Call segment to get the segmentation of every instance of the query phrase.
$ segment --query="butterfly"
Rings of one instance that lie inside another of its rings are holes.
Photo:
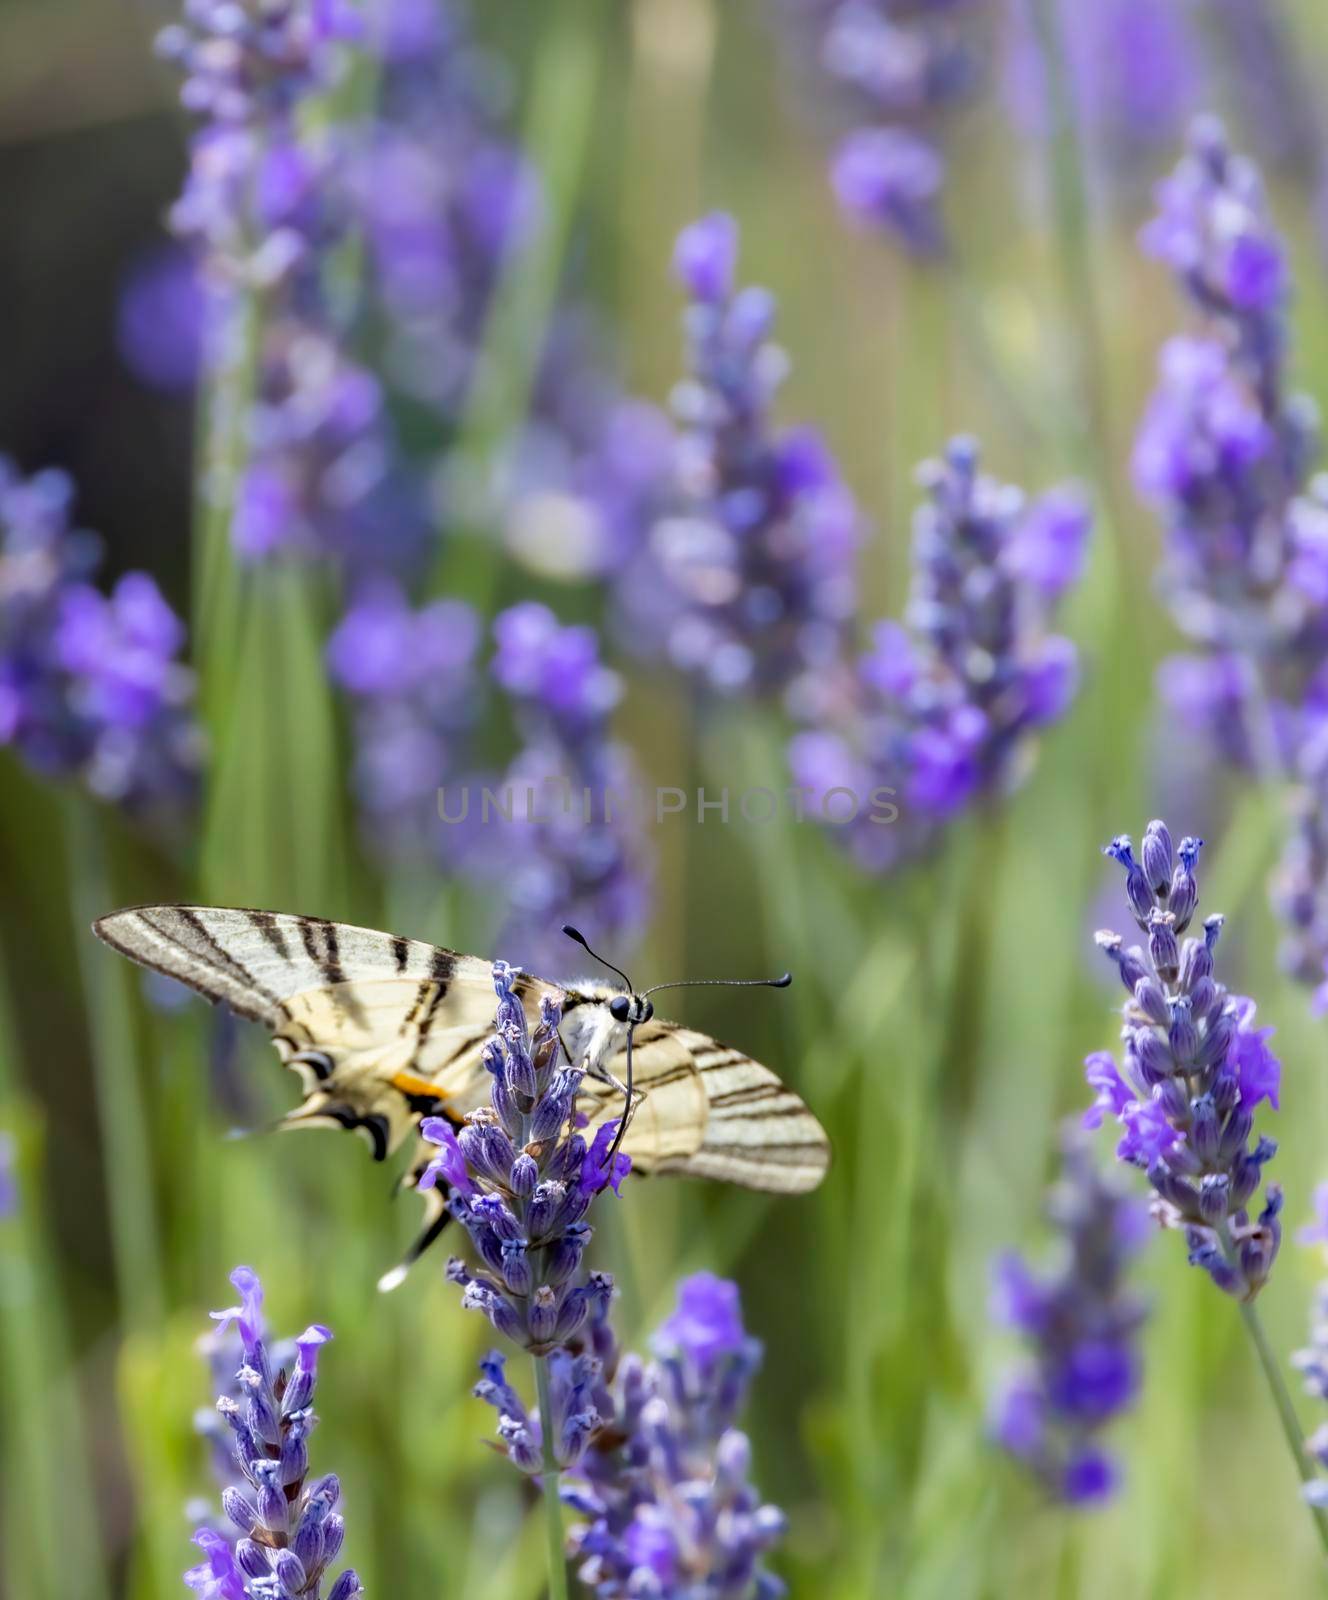
[[[114,950],[267,1027],[282,1063],[302,1079],[303,1102],[278,1121],[281,1128],[337,1126],[359,1133],[382,1162],[415,1135],[415,1154],[400,1183],[415,1188],[435,1148],[417,1136],[422,1118],[441,1115],[458,1124],[488,1100],[489,1080],[481,1054],[494,1029],[495,998],[491,963],[425,942],[325,919],[267,911],[164,904],[119,910],[94,922],[94,933]],[[803,1193],[817,1187],[829,1166],[829,1139],[812,1113],[768,1068],[709,1036],[657,1017],[649,995],[667,984],[638,995],[617,967],[626,989],[595,979],[561,986],[522,972],[513,985],[533,1028],[545,997],[561,1002],[560,1033],[568,1061],[584,1073],[577,1104],[588,1131],[616,1117],[617,1137],[638,1173],[680,1173],[777,1193]],[[399,1267],[380,1280],[380,1288],[393,1288],[446,1224],[445,1198],[433,1188],[420,1190],[427,1212],[424,1229]]]

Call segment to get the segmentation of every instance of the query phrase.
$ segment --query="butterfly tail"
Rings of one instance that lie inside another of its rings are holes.
[[[414,1264],[429,1248],[440,1235],[451,1219],[447,1208],[448,1188],[441,1180],[434,1187],[417,1191],[425,1207],[425,1222],[421,1231],[397,1265],[378,1280],[379,1292],[390,1292],[400,1286]],[[421,1167],[403,1176],[399,1189],[415,1188]]]

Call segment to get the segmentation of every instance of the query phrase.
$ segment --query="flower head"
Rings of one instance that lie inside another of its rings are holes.
[[[1080,572],[1091,519],[1078,495],[1064,488],[1028,505],[1020,491],[979,473],[976,443],[956,438],[941,461],[927,463],[919,474],[927,496],[914,521],[914,578],[903,623],[881,623],[854,674],[824,674],[802,705],[812,729],[796,736],[788,749],[794,778],[824,817],[831,814],[829,795],[844,789],[859,802],[838,830],[861,860],[878,869],[892,867],[929,849],[950,821],[973,803],[1008,792],[1026,770],[1035,733],[1064,714],[1077,688],[1076,656],[1071,642],[1049,630],[1056,603]],[[898,821],[887,827],[866,798],[883,795],[899,797]]]
[[[566,1063],[558,1030],[560,1008],[546,999],[533,1033],[517,991],[518,973],[502,961],[492,968],[498,1004],[494,1035],[483,1057],[491,1079],[491,1103],[472,1114],[454,1135],[433,1121],[424,1133],[443,1148],[426,1173],[429,1183],[441,1176],[450,1186],[449,1210],[466,1228],[481,1264],[473,1273],[457,1259],[449,1263],[448,1278],[462,1288],[465,1307],[481,1311],[500,1334],[540,1356],[565,1347],[584,1323],[599,1289],[580,1272],[591,1229],[585,1220],[593,1199],[612,1183],[615,1193],[630,1163],[620,1154],[609,1173],[606,1148],[597,1133],[595,1158],[578,1128],[577,1101],[583,1074]]]
[[[1198,909],[1197,865],[1202,841],[1188,836],[1175,846],[1164,822],[1149,823],[1138,857],[1128,836],[1119,836],[1104,848],[1125,872],[1125,901],[1146,942],[1127,948],[1119,934],[1098,934],[1098,945],[1117,968],[1129,996],[1123,1009],[1122,1056],[1114,1064],[1095,1054],[1087,1062],[1088,1081],[1099,1095],[1086,1120],[1095,1126],[1109,1110],[1125,1130],[1116,1151],[1122,1160],[1145,1171],[1155,1193],[1154,1213],[1164,1226],[1184,1230],[1192,1263],[1206,1270],[1220,1289],[1251,1301],[1266,1282],[1281,1241],[1281,1190],[1269,1184],[1256,1219],[1249,1214],[1277,1144],[1263,1136],[1251,1143],[1255,1107],[1264,1099],[1277,1108],[1281,1067],[1267,1044],[1271,1029],[1256,1029],[1254,1002],[1231,994],[1215,978],[1215,949],[1223,926],[1220,915],[1205,920],[1202,937],[1185,937]]]
[[[779,430],[771,411],[788,362],[773,340],[775,304],[764,289],[735,287],[737,228],[731,217],[717,213],[684,229],[675,251],[675,268],[690,298],[685,318],[688,374],[672,395],[679,432],[674,456],[672,504],[655,521],[644,558],[625,572],[620,604],[643,642],[658,645],[675,664],[718,695],[777,694],[834,659],[853,605],[853,559],[861,528],[856,507],[823,443],[809,430]]]
[[[204,750],[192,709],[193,677],[179,658],[185,630],[148,574],[125,573],[108,595],[93,584],[100,561],[100,542],[71,525],[73,486],[63,474],[47,471],[25,480],[0,457],[0,745],[11,745],[43,777],[75,777],[92,793],[137,815],[168,819],[187,809],[194,797]]]
[[[1286,247],[1271,222],[1260,175],[1252,163],[1232,150],[1219,123],[1203,117],[1192,125],[1185,158],[1158,191],[1158,212],[1141,237],[1145,249],[1168,266],[1194,315],[1195,329],[1169,341],[1160,357],[1159,380],[1136,441],[1134,468],[1139,491],[1158,509],[1166,529],[1165,594],[1181,630],[1208,656],[1209,681],[1198,696],[1196,674],[1168,666],[1161,681],[1176,712],[1241,764],[1277,769],[1287,761],[1286,729],[1328,647],[1322,600],[1328,575],[1328,549],[1319,533],[1324,518],[1309,475],[1318,447],[1316,413],[1307,398],[1288,393],[1286,325],[1290,294]]]
[[[606,1600],[631,1600],[640,1595],[685,1594],[698,1600],[772,1600],[784,1589],[764,1568],[764,1557],[783,1536],[783,1513],[761,1501],[751,1482],[751,1444],[735,1425],[760,1362],[760,1346],[743,1329],[736,1285],[702,1273],[680,1284],[677,1309],[653,1337],[654,1360],[620,1353],[610,1325],[611,1292],[597,1297],[583,1338],[587,1385],[598,1417],[574,1466],[562,1479],[563,1500],[579,1517],[570,1538],[583,1583]]]
[[[228,1527],[202,1526],[194,1537],[205,1559],[185,1573],[185,1585],[209,1600],[322,1600],[324,1575],[337,1556],[344,1537],[344,1522],[336,1510],[340,1485],[334,1475],[308,1481],[308,1437],[317,1419],[312,1409],[319,1351],[332,1335],[322,1324],[312,1325],[289,1347],[270,1348],[262,1312],[263,1288],[253,1269],[239,1266],[230,1276],[241,1304],[212,1315],[219,1327],[209,1343],[216,1362],[224,1362],[224,1337],[233,1324],[240,1338],[240,1362],[216,1407],[229,1431],[229,1470],[223,1477],[222,1503]],[[351,1600],[363,1591],[354,1570],[346,1569],[333,1583],[326,1600]]]

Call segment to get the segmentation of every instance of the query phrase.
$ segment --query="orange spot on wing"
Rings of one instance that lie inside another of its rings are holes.
[[[411,1072],[403,1070],[393,1074],[390,1080],[391,1085],[402,1093],[408,1095],[415,1095],[431,1097],[441,1102],[445,1101],[448,1097],[436,1083]]]

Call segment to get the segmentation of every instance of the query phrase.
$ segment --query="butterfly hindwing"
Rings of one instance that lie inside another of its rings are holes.
[[[798,1096],[768,1068],[703,1033],[656,1018],[636,1029],[633,1053],[633,1087],[642,1094],[622,1144],[638,1170],[710,1178],[768,1192],[801,1193],[817,1187],[829,1165],[829,1143],[822,1127]],[[582,1107],[596,1124],[620,1114],[621,1098],[610,1085],[588,1078],[583,1085]],[[625,1049],[608,1062],[608,1071],[621,1082],[627,1073]]]

